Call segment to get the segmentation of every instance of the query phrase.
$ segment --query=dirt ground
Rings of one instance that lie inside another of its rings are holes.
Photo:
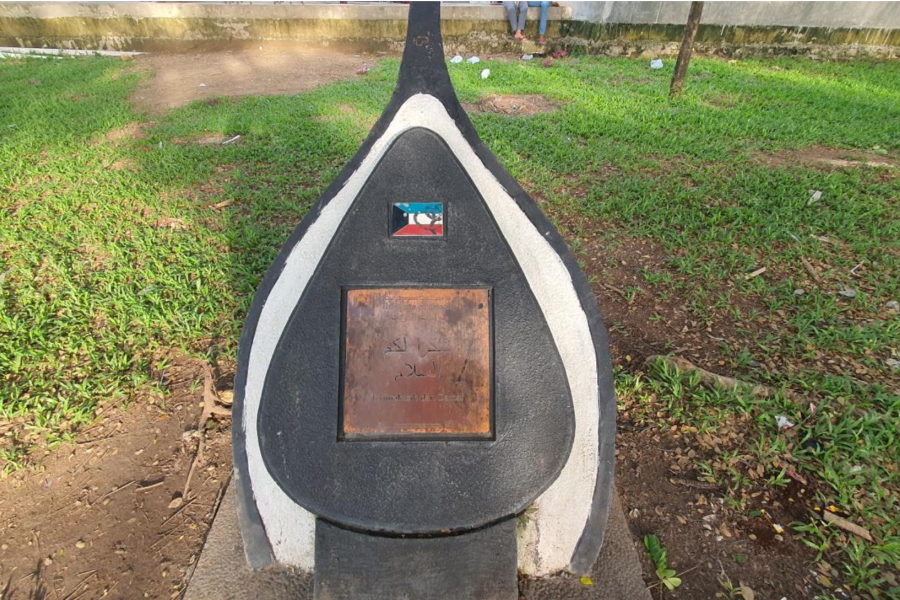
[[[231,472],[229,417],[223,415],[200,424],[206,368],[197,361],[181,360],[155,375],[168,394],[135,399],[127,409],[107,408],[96,425],[82,434],[77,445],[57,448],[37,468],[15,472],[0,485],[0,599],[14,599],[177,598],[183,593]],[[212,375],[223,399],[227,399],[233,375]],[[196,462],[201,437],[204,449]],[[190,473],[190,487],[184,489]]]
[[[357,70],[365,66],[374,66],[378,56],[346,54],[299,48],[295,46],[266,42],[258,47],[218,52],[175,54],[147,54],[138,56],[135,60],[136,67],[156,73],[136,89],[133,99],[136,105],[152,113],[185,105],[194,100],[225,96],[291,94],[342,79],[354,77]]]
[[[509,95],[491,95],[476,103],[463,103],[466,112],[490,112],[512,116],[526,116],[555,111],[558,105],[539,94],[511,94]]]

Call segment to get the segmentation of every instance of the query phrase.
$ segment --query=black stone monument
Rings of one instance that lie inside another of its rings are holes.
[[[453,91],[442,50],[439,3],[412,3],[406,45],[395,94],[364,144],[292,234],[260,285],[242,333],[234,410],[234,469],[245,554],[253,567],[279,562],[314,571],[316,598],[517,598],[517,567],[537,575],[559,569],[586,573],[600,552],[611,497],[615,407],[607,338],[592,291],[564,242],[535,204],[482,144]]]

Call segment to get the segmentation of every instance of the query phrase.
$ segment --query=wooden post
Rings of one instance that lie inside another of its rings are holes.
[[[692,1],[690,7],[688,19],[685,29],[670,88],[670,97],[676,96],[681,92],[689,63],[692,53],[693,44],[699,25],[704,3],[703,1]]]

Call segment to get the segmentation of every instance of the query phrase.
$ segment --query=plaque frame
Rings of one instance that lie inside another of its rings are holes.
[[[337,398],[337,441],[341,443],[386,442],[429,443],[464,442],[494,442],[496,438],[496,411],[495,330],[494,291],[491,285],[442,283],[426,284],[411,284],[393,283],[389,284],[369,283],[345,285],[341,287],[340,312],[340,335],[338,367],[339,371],[338,380],[339,386]],[[373,290],[377,289],[394,290],[483,290],[487,293],[488,365],[488,421],[489,429],[487,433],[460,432],[423,433],[419,432],[401,433],[346,433],[344,425],[345,390],[345,372],[347,361],[348,292],[361,289]],[[409,238],[413,239],[430,239],[428,238]]]

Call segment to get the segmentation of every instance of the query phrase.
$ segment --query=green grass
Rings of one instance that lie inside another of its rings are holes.
[[[770,486],[784,482],[775,463],[789,451],[799,470],[820,480],[822,498],[873,529],[877,542],[863,545],[821,525],[805,525],[804,539],[819,549],[844,552],[848,580],[859,590],[888,589],[879,574],[900,562],[900,529],[897,426],[900,409],[897,372],[886,363],[900,354],[900,316],[884,309],[886,301],[900,299],[900,181],[896,171],[868,168],[828,170],[788,160],[771,165],[759,157],[820,146],[868,152],[896,161],[900,153],[900,63],[822,63],[805,60],[692,61],[687,90],[677,101],[667,99],[668,70],[651,72],[645,61],[585,57],[560,61],[547,70],[535,62],[492,62],[490,79],[481,81],[479,67],[450,67],[461,100],[474,102],[486,94],[540,93],[560,102],[556,112],[527,118],[475,113],[472,119],[486,143],[559,222],[601,221],[605,246],[623,235],[652,240],[667,256],[626,292],[631,304],[676,299],[699,324],[730,322],[737,333],[721,344],[724,367],[792,393],[800,402],[778,398],[760,403],[704,389],[672,373],[622,374],[623,393],[644,399],[636,381],[653,390],[659,421],[707,424],[731,414],[754,425],[740,454],[748,453],[764,464]],[[390,97],[399,63],[388,58],[366,76],[296,95],[201,102],[155,117],[136,113],[126,100],[141,76],[117,60],[86,58],[0,62],[0,428],[5,434],[0,446],[7,470],[26,460],[31,447],[52,445],[93,421],[98,406],[139,398],[158,384],[151,378],[175,352],[233,361],[240,328],[257,283],[288,233],[350,157]],[[822,443],[821,452],[803,452],[773,429],[772,415],[783,413],[803,421],[799,434]],[[234,145],[199,145],[193,140],[214,133],[242,136]],[[109,135],[133,123],[145,123],[138,138]],[[823,281],[811,282],[799,259],[816,264]],[[763,265],[766,275],[745,282],[742,276]],[[852,300],[835,295],[843,287],[858,291]],[[838,239],[843,245],[825,244],[812,235]],[[822,191],[822,200],[809,205],[812,190]],[[775,369],[750,369],[759,360]]]

